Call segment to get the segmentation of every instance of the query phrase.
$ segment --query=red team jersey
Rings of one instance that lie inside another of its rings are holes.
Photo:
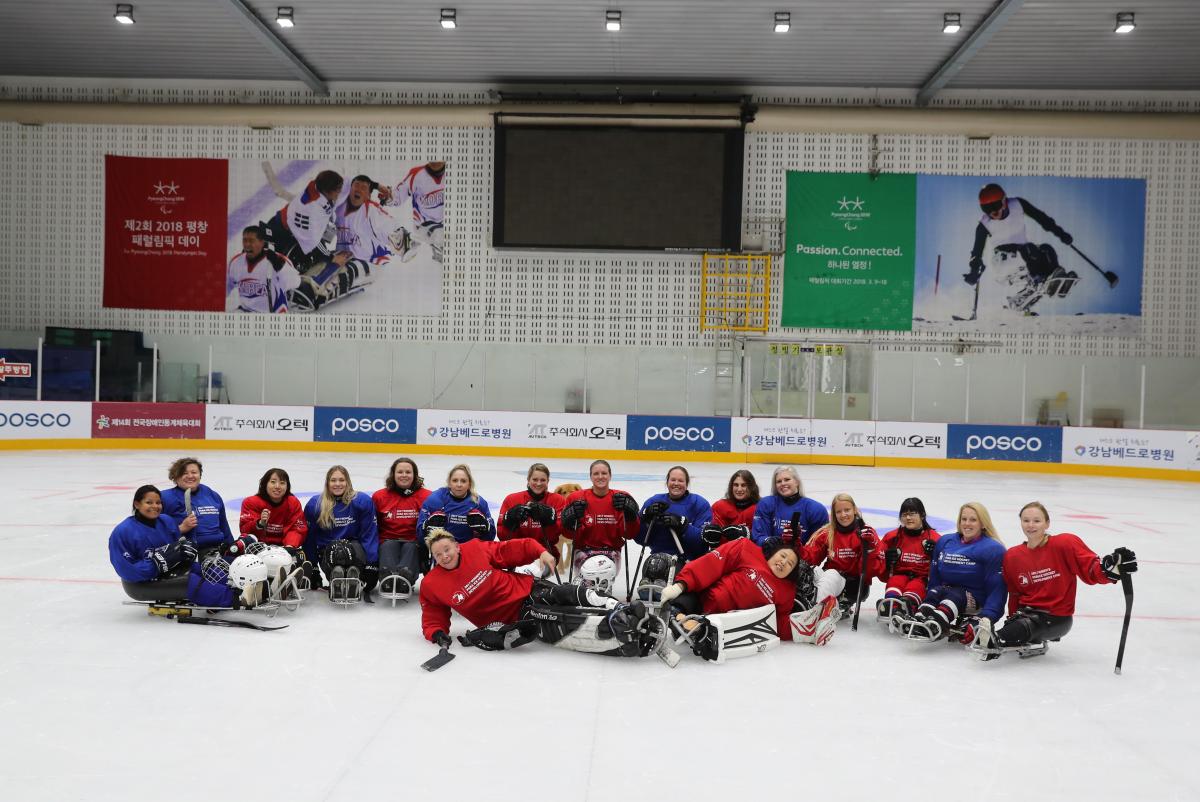
[[[893,574],[924,579],[928,578],[931,556],[925,553],[923,543],[927,539],[936,542],[941,535],[930,527],[917,534],[912,534],[902,528],[897,528],[884,535],[875,557],[879,564],[876,575],[883,576],[886,570],[885,553],[888,549],[895,548],[900,551],[899,559],[893,570]]]
[[[392,540],[413,541],[417,538],[416,528],[418,515],[422,504],[432,492],[423,487],[406,496],[383,487],[371,496],[376,513],[380,541]]]
[[[241,534],[252,535],[266,543],[294,548],[302,548],[307,536],[307,525],[300,502],[295,496],[289,495],[276,507],[257,495],[244,498],[241,509],[239,525]],[[270,516],[265,530],[256,528],[263,509],[269,510]]]
[[[737,525],[746,526],[748,531],[752,526],[754,516],[757,506],[755,502],[740,510],[733,502],[723,498],[713,503],[711,508],[712,514],[712,523],[723,528],[727,526]]]
[[[1070,616],[1074,614],[1077,578],[1088,584],[1113,584],[1105,575],[1098,556],[1087,547],[1079,537],[1070,532],[1048,536],[1043,544],[1034,550],[1023,544],[1008,549],[1003,560],[1002,574],[1008,590],[1008,613],[1012,616],[1020,607],[1031,607],[1056,616]]]
[[[685,584],[689,591],[701,594],[704,614],[715,614],[754,608],[769,604],[775,605],[777,612],[777,627],[781,640],[792,640],[789,615],[792,610],[796,589],[794,582],[776,577],[770,568],[761,548],[748,538],[740,538],[723,544],[709,553],[686,564],[679,573],[677,579]]]
[[[571,494],[566,500],[565,507],[577,500],[584,500],[587,506],[577,530],[563,529],[562,534],[566,537],[573,540],[577,548],[588,550],[620,550],[625,541],[637,535],[640,528],[640,522],[636,515],[631,521],[627,521],[622,513],[615,512],[612,504],[613,494],[618,493],[630,495],[624,491],[611,489],[602,497],[596,495],[591,488],[585,488]]]
[[[861,559],[862,543],[856,532],[840,533],[831,525],[825,525],[801,548],[801,558],[811,565],[835,570],[844,575],[851,576],[859,576],[862,570]],[[874,551],[868,556],[867,577],[880,576],[883,565],[878,561],[879,546],[877,534],[872,527],[866,526],[863,531],[868,533]],[[832,553],[830,553],[829,540],[831,534],[834,539]]]
[[[460,559],[457,568],[449,570],[435,564],[420,584],[419,598],[422,610],[422,632],[429,641],[439,629],[449,635],[451,611],[456,611],[478,628],[495,622],[514,623],[535,581],[531,575],[512,573],[504,569],[520,567],[538,559],[545,548],[533,539],[521,539],[502,542],[473,540],[460,544]]]
[[[499,540],[510,540],[518,538],[533,538],[552,550],[561,533],[561,513],[567,502],[566,498],[548,491],[539,499],[535,499],[527,489],[510,495],[504,499],[497,517],[497,532]],[[505,513],[513,507],[536,502],[550,506],[555,512],[554,522],[545,528],[538,522],[527,516],[515,530],[509,528],[504,522]]]

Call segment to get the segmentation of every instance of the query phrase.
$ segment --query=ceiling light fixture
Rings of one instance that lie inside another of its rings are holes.
[[[612,32],[617,32],[621,30],[621,23],[622,13],[618,10],[607,10],[605,13],[605,26],[607,31]]]
[[[133,6],[130,4],[117,4],[115,9],[114,18],[118,23],[126,25],[131,25],[135,23],[133,15]]]
[[[952,34],[959,32],[961,28],[961,14],[957,12],[950,12],[943,15],[943,33]]]
[[[790,29],[790,12],[774,12],[774,33],[787,33]]]
[[[278,26],[283,29],[289,29],[294,27],[294,12],[293,7],[278,7],[275,21]]]
[[[1136,27],[1133,12],[1118,12],[1116,15],[1116,22],[1114,32],[1118,34],[1126,34],[1132,32]]]
[[[452,8],[443,8],[440,12],[440,24],[443,29],[453,29],[457,27],[456,14],[456,9]]]

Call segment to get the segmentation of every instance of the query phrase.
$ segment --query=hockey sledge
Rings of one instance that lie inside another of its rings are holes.
[[[171,619],[179,623],[185,623],[254,629],[260,631],[273,631],[285,628],[289,625],[269,626],[260,625],[249,621],[220,618],[219,614],[229,612],[252,612],[260,608],[202,607],[185,603],[169,602],[146,602],[127,600],[122,604],[147,607],[147,615]],[[278,608],[264,611],[269,617],[273,617]]]
[[[340,566],[335,566],[332,570],[332,576],[328,584],[328,594],[330,602],[344,609],[359,604],[363,598],[364,583],[360,580],[357,568],[352,566],[348,569],[344,569]]]
[[[390,601],[393,608],[400,602],[406,602],[410,599],[413,592],[413,586],[406,578],[398,574],[390,574],[382,579],[379,584],[379,597]]]

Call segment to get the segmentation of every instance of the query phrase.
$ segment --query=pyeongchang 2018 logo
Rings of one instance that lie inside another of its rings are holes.
[[[950,424],[948,430],[947,457],[954,459],[975,459],[1035,462],[1060,462],[1062,452],[1062,430],[1056,427],[982,426]]]

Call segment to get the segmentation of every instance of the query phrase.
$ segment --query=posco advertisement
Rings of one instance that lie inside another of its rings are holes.
[[[634,450],[728,452],[730,448],[730,418],[630,415],[628,421],[627,449]]]
[[[1016,426],[977,426],[962,424],[949,424],[948,429],[947,458],[958,459],[1001,460],[1031,462],[1060,462],[1063,438],[1062,429],[1054,427]]]
[[[315,441],[322,441],[412,444],[416,442],[416,411],[411,409],[370,408],[354,407],[318,407],[315,411]]]

